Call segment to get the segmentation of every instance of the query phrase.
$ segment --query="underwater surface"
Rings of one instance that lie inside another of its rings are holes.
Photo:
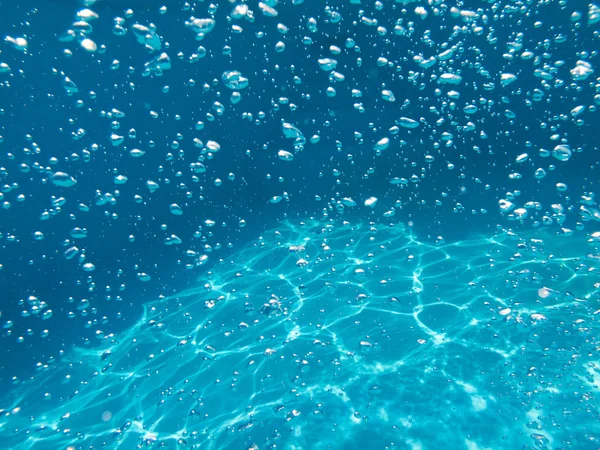
[[[167,448],[174,449],[600,449],[600,211],[597,194],[600,187],[600,75],[600,4],[571,0],[337,0],[193,1],[171,0],[0,0],[0,447],[19,450]]]

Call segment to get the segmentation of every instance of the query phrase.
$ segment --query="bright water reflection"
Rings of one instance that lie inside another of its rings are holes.
[[[598,448],[598,408],[595,398],[600,380],[597,315],[600,310],[598,263],[600,255],[598,242],[556,237],[547,230],[520,236],[507,233],[450,243],[429,244],[417,241],[407,228],[367,224],[307,221],[281,224],[202,277],[197,288],[146,305],[143,317],[134,327],[114,338],[104,338],[101,348],[79,348],[37,375],[34,381],[15,386],[11,401],[3,405],[0,438],[9,449],[145,448],[149,447],[217,449],[222,448],[364,448],[451,448],[455,449],[512,448]]]

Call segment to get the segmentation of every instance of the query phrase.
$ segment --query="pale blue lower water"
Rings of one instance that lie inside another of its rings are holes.
[[[597,448],[599,364],[598,351],[598,242],[561,238],[542,230],[519,236],[503,233],[454,242],[422,243],[407,228],[353,223],[308,221],[283,223],[241,249],[200,277],[196,288],[147,304],[141,320],[113,339],[104,339],[100,348],[75,349],[30,380],[14,387],[0,421],[1,447],[19,450],[116,448],[289,449],[384,449],[592,449]]]

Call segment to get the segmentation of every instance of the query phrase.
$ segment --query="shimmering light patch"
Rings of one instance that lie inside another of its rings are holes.
[[[554,418],[564,426],[527,433],[511,433],[512,426],[527,428],[546,411],[560,410],[566,397],[586,394],[598,377],[594,353],[584,352],[573,362],[571,349],[600,332],[590,315],[600,293],[593,259],[580,259],[590,243],[555,239],[551,233],[528,233],[514,238],[508,231],[447,244],[420,243],[405,226],[310,220],[283,223],[233,254],[231,260],[202,276],[197,287],[147,304],[138,323],[118,335],[102,336],[98,348],[83,347],[70,350],[53,370],[41,372],[12,390],[0,436],[12,449],[69,447],[74,433],[82,446],[176,445],[197,445],[206,448],[235,448],[246,445],[250,429],[253,442],[266,442],[277,429],[292,425],[296,431],[281,440],[297,447],[310,448],[326,442],[337,448],[356,441],[367,430],[380,430],[369,438],[374,447],[397,438],[401,426],[403,442],[422,448],[459,448],[466,434],[473,448],[483,448],[497,442],[512,448],[522,443],[551,442],[585,438],[593,412],[584,404]],[[556,364],[544,364],[549,354]],[[208,428],[211,435],[193,431]],[[552,380],[552,384],[539,384],[540,379]],[[537,402],[530,402],[533,388]],[[426,432],[434,425],[438,433]]]

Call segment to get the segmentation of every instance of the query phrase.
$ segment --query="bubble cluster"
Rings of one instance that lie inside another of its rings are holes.
[[[76,349],[24,385],[16,386],[3,412],[3,440],[13,448],[62,448],[72,444],[82,448],[158,445],[179,448],[257,448],[367,445],[378,449],[404,442],[418,448],[463,447],[558,448],[587,448],[596,437],[593,399],[600,380],[600,366],[594,352],[597,346],[598,266],[600,239],[592,243],[556,238],[546,230],[517,236],[505,231],[490,237],[435,244],[418,241],[408,228],[394,226],[317,220],[282,224],[234,253],[233,257],[204,274],[196,287],[145,305],[139,321],[119,336],[98,336],[102,344],[92,349]]]
[[[62,362],[109,347],[123,360],[115,371],[102,360],[110,380],[88,391],[94,402],[116,388],[110,374],[117,372],[133,388],[156,367],[170,374],[161,396],[189,393],[178,373],[204,377],[218,354],[241,374],[240,361],[248,364],[244,377],[244,411],[228,397],[196,437],[190,438],[181,420],[152,412],[145,399],[156,401],[153,383],[142,389],[130,411],[107,406],[98,416],[106,426],[120,419],[116,442],[143,446],[171,440],[221,448],[239,444],[252,448],[255,440],[236,437],[260,428],[259,448],[282,433],[298,447],[315,447],[304,418],[322,414],[319,404],[287,406],[297,393],[290,384],[285,394],[272,385],[259,395],[264,365],[284,385],[294,378],[305,394],[336,391],[335,409],[351,421],[325,420],[315,435],[325,435],[345,423],[362,424],[391,417],[384,403],[419,403],[414,396],[360,402],[360,410],[348,409],[351,387],[360,378],[374,382],[361,401],[398,382],[393,374],[403,360],[415,375],[415,361],[430,364],[427,377],[446,376],[454,382],[434,384],[451,409],[454,400],[482,412],[501,407],[501,391],[531,431],[489,430],[500,447],[583,448],[599,438],[587,428],[591,418],[573,413],[589,396],[548,379],[561,376],[557,367],[536,362],[526,382],[508,370],[530,358],[528,343],[544,340],[540,352],[561,361],[566,351],[589,358],[586,376],[578,369],[568,375],[596,383],[592,344],[598,294],[585,284],[597,274],[600,212],[598,197],[600,78],[598,72],[600,6],[591,2],[493,0],[475,3],[460,0],[328,1],[79,0],[71,2],[9,3],[2,6],[0,52],[0,282],[4,288],[0,311],[0,385],[19,386],[16,396],[32,396],[38,371],[50,379],[66,369]],[[444,428],[426,445],[476,448],[488,445],[465,415],[464,428]],[[81,445],[61,438],[70,435],[41,409],[30,414],[45,437],[68,447]],[[419,447],[426,431],[422,421],[413,437],[382,438],[377,445]],[[389,332],[398,345],[381,360],[382,380],[368,358],[378,355]],[[108,437],[102,425],[90,432],[82,421],[77,432],[100,447]],[[221,317],[242,286],[248,296],[261,296],[260,306],[252,299]],[[284,423],[262,422],[252,408],[264,408],[282,416]],[[562,428],[537,410],[572,412]],[[411,379],[413,392],[428,395],[423,374]],[[76,400],[64,421],[85,416],[83,403]],[[22,449],[55,444],[21,436]],[[452,344],[468,353],[451,370]],[[182,344],[166,355],[168,328]],[[407,413],[393,425],[411,430],[413,413]],[[422,274],[435,269],[436,288],[427,288]],[[440,304],[422,302],[426,290],[437,290]],[[144,336],[152,355],[134,344],[135,332]],[[225,378],[218,363],[213,382],[218,393]],[[471,362],[479,372],[479,386],[465,375]],[[282,258],[283,234],[297,235]],[[242,330],[262,330],[260,335],[235,341]],[[338,235],[345,246],[335,247],[321,237]],[[240,346],[208,342],[221,334]],[[17,401],[1,410],[10,424]],[[83,357],[71,366],[85,372],[90,364]],[[534,404],[532,398],[542,391],[553,398]],[[66,398],[48,388],[48,402]],[[483,362],[487,357],[495,370],[496,382]],[[214,314],[212,323],[191,319]],[[326,361],[320,373],[312,359]],[[464,441],[446,439],[460,431]],[[308,350],[308,337],[321,343]],[[206,358],[193,372],[194,358]],[[573,439],[559,430],[573,428]],[[209,280],[198,292],[198,279]],[[343,361],[359,364],[349,370]]]

